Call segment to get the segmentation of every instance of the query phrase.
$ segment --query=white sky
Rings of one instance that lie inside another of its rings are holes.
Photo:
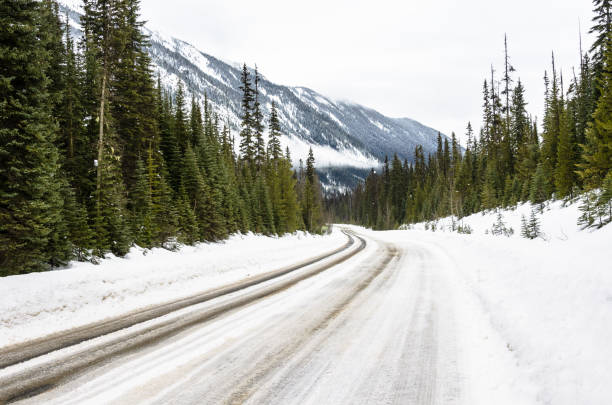
[[[481,91],[483,79],[489,76],[491,62],[501,74],[503,59],[503,36],[507,32],[511,59],[516,70],[515,78],[520,77],[526,86],[530,112],[541,118],[543,102],[543,72],[550,69],[551,51],[555,52],[557,64],[568,80],[573,66],[579,66],[578,33],[579,20],[582,25],[584,49],[590,45],[592,39],[586,35],[591,24],[592,4],[589,0],[476,0],[471,1],[429,0],[248,0],[142,0],[142,16],[154,27],[193,44],[204,52],[223,60],[256,64],[268,79],[279,84],[308,87],[332,98],[357,102],[392,117],[409,117],[449,134],[453,131],[462,136],[468,120],[478,129],[481,121]]]

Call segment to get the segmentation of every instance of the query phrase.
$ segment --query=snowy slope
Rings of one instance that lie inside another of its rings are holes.
[[[396,119],[387,117],[373,110],[353,103],[334,101],[312,90],[301,87],[290,87],[275,84],[264,77],[261,83],[262,103],[266,116],[273,100],[279,107],[279,116],[284,135],[281,142],[291,148],[295,164],[301,159],[305,160],[309,147],[313,147],[318,168],[343,168],[339,171],[328,170],[324,178],[328,185],[336,183],[352,185],[366,174],[368,169],[380,165],[386,155],[392,157],[396,152],[401,159],[412,160],[415,146],[422,144],[426,154],[435,150],[438,131],[406,118]],[[207,93],[214,109],[223,120],[227,120],[236,137],[239,123],[240,100],[239,81],[241,70],[239,65],[225,62],[204,53],[189,44],[158,31],[144,28],[151,41],[150,53],[155,71],[160,75],[165,86],[175,89],[179,80],[186,84],[188,92],[200,99]],[[76,35],[81,35],[78,31],[80,0],[60,0],[62,13],[68,12]]]
[[[513,237],[495,236],[484,233],[496,220],[496,213],[475,214],[462,220],[463,225],[469,225],[474,231],[469,236],[450,232],[450,217],[437,222],[436,231],[432,232],[432,223],[413,226],[410,230],[372,232],[376,237],[392,241],[401,241],[432,246],[445,256],[478,299],[491,324],[515,358],[516,364],[529,375],[530,380],[537,386],[539,401],[544,404],[572,405],[577,404],[612,404],[612,367],[612,246],[612,224],[598,230],[582,231],[576,224],[578,203],[564,206],[562,202],[550,202],[539,217],[546,239],[527,240],[520,236],[521,213],[527,215],[532,211],[528,203],[515,209],[502,211],[504,222],[515,230]]]

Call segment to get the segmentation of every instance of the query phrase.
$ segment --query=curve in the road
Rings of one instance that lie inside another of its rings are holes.
[[[55,386],[68,377],[85,370],[110,357],[117,356],[155,342],[177,333],[189,327],[288,288],[303,280],[319,273],[347,260],[365,248],[366,242],[362,237],[345,232],[349,239],[345,245],[340,248],[292,266],[256,276],[222,288],[141,311],[95,325],[79,328],[25,345],[13,347],[0,352],[1,364],[11,364],[32,359],[51,352],[74,346],[82,342],[98,337],[107,335],[188,307],[264,284],[268,281],[279,279],[276,283],[266,285],[216,306],[182,316],[177,319],[166,320],[121,336],[115,340],[111,339],[74,352],[66,356],[40,363],[0,378],[0,403],[34,395]],[[307,271],[285,279],[283,277],[311,265],[315,266]],[[359,240],[359,247],[350,249],[355,243],[355,239]],[[336,255],[340,255],[330,261],[317,264]]]

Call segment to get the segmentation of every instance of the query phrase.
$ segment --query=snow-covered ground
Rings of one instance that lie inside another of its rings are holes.
[[[254,235],[235,235],[225,242],[182,247],[177,253],[159,248],[148,251],[134,248],[125,258],[112,257],[104,260],[100,265],[74,262],[68,269],[0,278],[0,348],[15,343],[48,335],[55,332],[102,320],[135,310],[202,292],[258,274],[284,267],[335,249],[346,243],[347,237],[335,228],[330,235],[320,236],[298,232],[292,235],[276,238]]]
[[[440,253],[446,255],[467,288],[475,294],[494,331],[514,357],[519,368],[527,374],[536,387],[538,402],[545,404],[570,405],[577,404],[612,404],[612,264],[612,224],[598,230],[581,230],[576,223],[578,212],[577,203],[566,206],[561,202],[550,202],[539,217],[545,237],[532,240],[524,239],[520,235],[522,213],[528,218],[532,208],[528,203],[502,212],[504,222],[516,232],[510,237],[490,235],[490,229],[497,219],[497,212],[481,213],[464,218],[461,223],[472,228],[473,234],[458,234],[450,231],[452,220],[447,218],[436,223],[436,231],[432,232],[432,224],[418,223],[407,230],[368,233],[374,237],[389,241],[414,243],[437,247]],[[483,359],[482,378],[487,379],[499,371],[490,368],[499,366],[500,362]],[[517,379],[515,391],[525,390],[521,382]],[[478,350],[473,350],[474,356],[478,357]],[[500,403],[492,399],[490,403]]]
[[[472,229],[471,235],[452,232],[450,218],[438,221],[432,233],[432,223],[415,225],[406,230],[378,232],[353,227],[369,241],[366,249],[348,261],[280,293],[249,305],[229,317],[202,326],[203,338],[194,342],[202,352],[215,341],[225,349],[222,356],[202,354],[207,362],[193,361],[194,368],[205,367],[218,378],[210,380],[208,371],[203,374],[210,387],[188,382],[189,388],[215,389],[225,395],[257,373],[265,376],[284,391],[262,389],[258,395],[272,394],[295,398],[295,392],[302,392],[305,398],[326,398],[329,403],[346,388],[357,401],[375,394],[382,398],[427,393],[439,400],[434,403],[595,405],[612,403],[612,224],[598,230],[581,230],[576,224],[577,204],[550,203],[538,214],[545,237],[531,240],[520,237],[521,216],[532,213],[529,204],[502,212],[503,221],[516,232],[510,237],[492,235],[490,230],[497,219],[497,212],[472,215],[459,223]],[[292,235],[277,239],[251,235],[235,236],[225,243],[185,247],[179,252],[133,250],[126,259],[110,258],[98,266],[78,263],[69,269],[0,279],[0,346],[46,334],[203,291],[333,250],[347,241],[337,228],[331,236]],[[280,362],[293,379],[285,380],[283,374],[261,372],[269,359]],[[395,253],[387,267],[379,267],[385,251]],[[153,361],[167,373],[167,364],[154,357]],[[386,384],[400,378],[404,388]],[[133,369],[128,366],[126,374],[117,373],[122,382]],[[294,357],[285,355],[285,349],[295,347]],[[316,375],[319,392],[309,384]],[[185,345],[184,354],[196,350]],[[380,271],[381,276],[365,280]]]

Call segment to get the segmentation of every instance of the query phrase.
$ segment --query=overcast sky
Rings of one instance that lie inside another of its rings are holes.
[[[515,78],[520,77],[526,86],[530,113],[542,116],[544,69],[550,69],[552,50],[567,82],[574,66],[579,66],[579,21],[582,25],[584,48],[591,44],[591,38],[586,34],[591,24],[592,4],[590,0],[436,0],[307,0],[303,1],[275,0],[242,1],[238,0],[142,0],[142,14],[151,26],[191,43],[203,51],[223,60],[257,65],[267,79],[279,84],[308,87],[332,98],[357,102],[392,117],[410,117],[448,134],[453,131],[462,136],[467,122],[480,126],[482,80],[490,75],[490,64],[502,72],[504,32],[508,35],[510,58],[516,70]]]

